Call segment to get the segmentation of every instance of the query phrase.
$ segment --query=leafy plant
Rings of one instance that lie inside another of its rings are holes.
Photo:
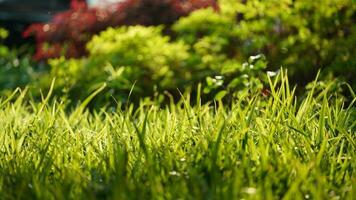
[[[189,63],[195,71],[194,73],[198,80],[206,79],[206,83],[204,89],[204,93],[212,93],[214,98],[220,99],[229,94],[230,98],[244,93],[248,90],[253,91],[259,91],[263,89],[264,70],[267,66],[266,58],[263,54],[253,55],[246,59],[249,62],[243,62],[241,55],[239,54],[238,39],[238,34],[235,23],[229,16],[218,13],[211,9],[204,9],[193,12],[190,16],[181,19],[173,25],[173,29],[177,34],[177,39],[190,45],[190,54]]]
[[[192,75],[190,71],[185,64],[188,54],[186,45],[179,42],[170,42],[169,37],[161,35],[162,27],[154,27],[130,26],[115,29],[111,28],[94,37],[87,45],[89,54],[87,58],[66,60],[63,58],[48,61],[52,68],[50,77],[47,77],[48,82],[55,77],[59,79],[56,86],[69,91],[76,97],[84,97],[104,82],[109,86],[107,92],[103,99],[107,99],[113,97],[121,101],[127,101],[130,90],[134,95],[133,99],[137,101],[140,97],[153,96],[154,92],[175,91],[179,88],[182,88],[185,84],[190,83],[189,79]]]
[[[244,96],[250,93],[262,93],[265,88],[266,78],[264,70],[267,66],[267,62],[264,55],[260,54],[261,55],[251,56],[246,63],[245,61],[241,66],[232,61],[231,63],[225,63],[225,69],[230,69],[226,71],[223,71],[220,75],[216,75],[213,77],[210,76],[206,77],[206,84],[203,91],[206,94],[214,94],[214,99],[221,100],[228,94],[230,102],[232,98],[239,98]],[[271,75],[271,71],[269,76],[274,76],[275,74]],[[236,65],[233,67],[228,65]]]
[[[315,75],[319,68],[324,68],[324,74],[330,73],[341,77],[355,86],[353,77],[355,73],[355,50],[354,45],[356,38],[356,30],[354,25],[355,11],[355,4],[350,0],[325,0],[321,5],[319,1],[287,0],[278,1],[240,0],[219,0],[221,12],[214,12],[209,9],[195,11],[191,15],[182,18],[174,24],[173,29],[177,34],[177,38],[183,40],[192,45],[198,58],[211,65],[217,65],[228,58],[232,58],[241,63],[252,55],[264,54],[269,62],[269,70],[276,70],[283,66],[288,68],[292,79],[302,84],[310,81]],[[207,47],[208,54],[201,50],[202,47]]]

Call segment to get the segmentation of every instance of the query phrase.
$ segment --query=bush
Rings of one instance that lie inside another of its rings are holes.
[[[108,27],[114,27],[124,25],[148,25],[171,24],[180,17],[188,14],[194,10],[211,6],[217,9],[217,5],[215,0],[161,0],[127,0],[114,4],[106,9],[96,8],[88,8],[83,1],[77,0],[72,0],[71,10],[57,14],[50,23],[44,24],[32,24],[24,33],[25,38],[33,35],[36,37],[37,47],[35,59],[40,60],[57,57],[63,55],[66,57],[80,57],[86,54],[85,46],[92,36],[104,30]]]
[[[190,44],[201,61],[207,60],[212,64],[220,63],[227,58],[233,58],[240,63],[252,55],[263,53],[268,59],[270,69],[275,70],[283,66],[287,67],[293,79],[305,84],[312,79],[319,68],[325,68],[324,71],[343,76],[355,86],[354,78],[356,61],[355,57],[356,53],[354,46],[356,39],[356,27],[352,25],[355,17],[355,4],[350,0],[326,0],[321,4],[317,1],[306,1],[298,0],[293,2],[288,0],[276,1],[264,1],[252,0],[246,1],[220,0],[221,13],[214,12],[209,9],[196,11],[187,17],[182,18],[173,26],[178,38]],[[210,51],[202,54],[201,46],[205,49]]]
[[[197,79],[201,80],[206,77],[206,82],[204,90],[205,93],[211,93],[219,99],[226,94],[243,93],[249,90],[254,91],[263,89],[262,81],[263,77],[263,69],[267,67],[267,62],[265,56],[260,54],[247,57],[243,57],[239,54],[238,37],[238,33],[235,28],[236,24],[229,16],[218,13],[211,9],[204,9],[193,12],[190,16],[181,19],[173,25],[172,29],[177,33],[177,39],[185,42],[190,45],[190,58],[188,63],[196,70],[194,73]],[[243,61],[248,59],[248,63]]]
[[[180,19],[178,23],[173,26],[173,30],[177,33],[178,39],[183,41],[191,46],[191,53],[194,54],[192,61],[194,65],[200,65],[204,68],[210,68],[216,70],[221,70],[224,62],[231,59],[238,61],[235,56],[233,50],[235,49],[236,41],[235,41],[238,36],[231,28],[234,26],[234,22],[227,17],[221,15],[210,9],[205,10],[201,10],[194,12],[188,17]]]
[[[69,92],[78,97],[84,97],[103,83],[107,84],[109,88],[103,100],[113,96],[121,101],[125,101],[128,97],[129,93],[132,87],[137,101],[138,97],[152,96],[154,91],[175,90],[179,87],[184,85],[185,80],[192,76],[186,68],[185,61],[188,57],[187,46],[179,42],[170,42],[169,37],[161,35],[162,27],[155,27],[130,26],[116,29],[110,28],[96,36],[89,42],[87,46],[89,54],[87,58],[66,60],[63,58],[48,61],[52,67],[50,79],[57,76],[57,87]]]

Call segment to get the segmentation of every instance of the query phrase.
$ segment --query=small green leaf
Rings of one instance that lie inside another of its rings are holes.
[[[206,82],[208,86],[212,86],[214,83],[214,79],[210,77],[206,77]]]
[[[222,98],[223,98],[227,95],[227,91],[225,90],[223,90],[219,92],[215,95],[215,99],[218,100],[222,100]]]

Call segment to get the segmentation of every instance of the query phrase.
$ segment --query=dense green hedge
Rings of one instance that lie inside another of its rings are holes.
[[[319,68],[324,68],[323,72],[341,75],[355,86],[353,78],[356,72],[356,48],[354,48],[356,41],[356,26],[354,26],[356,18],[356,5],[350,0],[326,0],[320,1],[288,0],[268,1],[250,0],[244,1],[220,0],[221,12],[217,13],[209,9],[196,11],[189,16],[178,21],[173,28],[178,34],[178,38],[182,39],[193,46],[196,53],[201,54],[203,48],[210,51],[206,55],[214,55],[214,61],[219,64],[228,57],[242,62],[252,55],[264,53],[268,60],[270,69],[278,69],[282,66],[288,68],[294,80],[304,83],[313,79]],[[213,62],[203,55],[201,58],[205,58]]]

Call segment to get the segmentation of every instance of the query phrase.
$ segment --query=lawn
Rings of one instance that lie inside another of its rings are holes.
[[[285,74],[281,73],[275,78],[270,79],[270,92],[263,95],[259,93],[249,93],[234,100],[229,104],[217,101],[204,104],[200,102],[201,92],[194,98],[185,93],[179,102],[160,107],[155,101],[143,101],[138,106],[128,103],[124,105],[118,103],[117,108],[109,107],[93,110],[87,108],[88,102],[103,92],[99,89],[79,105],[73,108],[65,102],[51,98],[51,91],[39,102],[28,100],[26,90],[17,90],[11,95],[0,100],[0,199],[95,199],[99,198],[116,199],[354,199],[356,192],[355,160],[356,134],[356,121],[355,96],[349,101],[345,102],[344,98],[332,92],[332,85],[326,85],[326,89],[318,91],[316,80],[304,96],[297,97]]]

